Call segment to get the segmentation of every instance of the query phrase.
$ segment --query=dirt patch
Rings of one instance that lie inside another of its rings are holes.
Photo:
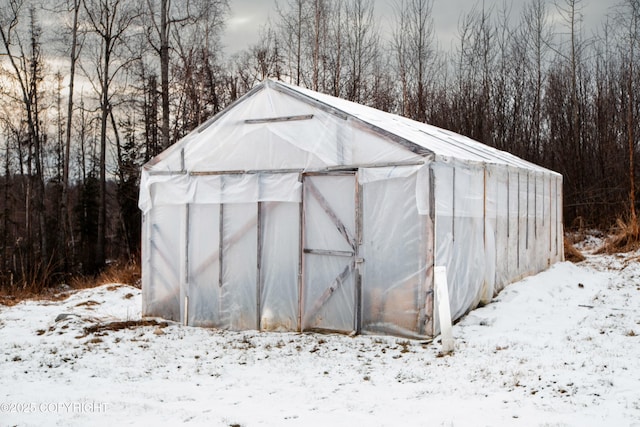
[[[89,307],[97,305],[100,305],[100,303],[93,300],[90,300],[76,304],[76,307],[86,306]]]
[[[89,326],[84,328],[84,337],[90,334],[103,333],[109,331],[117,331],[125,329],[132,329],[140,327],[153,326],[157,328],[164,328],[170,325],[168,322],[161,322],[151,319],[143,319],[141,320],[119,321],[105,323],[101,323]]]

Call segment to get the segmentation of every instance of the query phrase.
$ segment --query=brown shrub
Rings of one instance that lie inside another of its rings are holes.
[[[126,262],[116,262],[112,263],[102,272],[97,277],[91,276],[77,276],[73,277],[68,280],[68,286],[73,289],[84,289],[96,287],[105,284],[125,284],[134,286],[140,288],[140,284],[141,272],[139,263],[137,259]],[[22,283],[24,284],[5,287],[0,286],[0,304],[8,306],[12,306],[26,299],[47,300],[56,301],[66,299],[70,294],[68,287],[47,287],[39,286],[34,283]]]
[[[571,243],[567,237],[564,237],[564,250],[565,260],[570,262],[577,263],[585,260],[584,255]]]
[[[640,248],[640,226],[637,221],[625,221],[619,218],[616,223],[616,226],[610,238],[605,241],[604,245],[594,253],[600,254],[605,253],[609,254],[623,252],[629,252]]]
[[[74,289],[84,289],[112,283],[131,285],[140,288],[140,283],[141,273],[140,264],[136,258],[127,262],[116,262],[109,264],[105,270],[100,273],[97,277],[85,276],[74,277],[70,282],[70,286]]]

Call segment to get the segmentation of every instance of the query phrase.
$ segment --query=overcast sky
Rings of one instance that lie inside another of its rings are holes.
[[[244,49],[253,44],[257,43],[260,29],[265,26],[270,19],[274,24],[277,20],[276,1],[285,4],[285,0],[230,0],[231,12],[223,38],[223,42],[227,54],[232,54]],[[483,0],[434,0],[433,17],[436,30],[436,36],[442,49],[447,50],[457,41],[457,32],[458,20],[462,13],[468,12]],[[621,0],[582,0],[583,28],[587,36],[599,30],[612,5],[618,4]],[[384,35],[389,33],[393,22],[394,12],[393,5],[396,0],[374,0],[376,14]],[[512,19],[517,20],[523,7],[530,0],[505,0],[512,8]],[[503,5],[503,0],[486,0],[484,7],[488,8],[494,5]],[[553,5],[553,0],[548,0],[550,13],[555,13],[557,9]]]

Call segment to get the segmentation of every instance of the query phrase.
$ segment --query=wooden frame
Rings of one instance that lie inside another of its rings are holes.
[[[269,123],[286,122],[295,121],[310,120],[315,116],[312,114],[308,114],[306,115],[286,116],[280,117],[276,117],[256,119],[246,119],[243,123],[250,124],[260,124]]]
[[[359,247],[362,239],[361,206],[361,193],[356,171],[341,170],[324,173],[313,172],[300,175],[303,183],[300,222],[300,252],[299,265],[300,269],[299,284],[299,302],[298,319],[300,331],[318,328],[305,328],[305,323],[309,322],[330,299],[335,292],[343,285],[348,277],[355,272],[354,283],[354,308],[352,328],[352,332],[360,333],[361,327],[361,276],[359,266],[364,260],[359,257]],[[352,259],[334,279],[309,309],[305,310],[305,263],[303,259],[305,255],[337,256]],[[305,248],[306,208],[309,196],[317,201],[323,211],[334,225],[339,233],[352,249],[352,251]],[[352,177],[354,181],[354,202],[355,236],[350,232],[348,228],[336,215],[327,200],[310,178],[317,177],[330,177],[333,176],[343,176]]]

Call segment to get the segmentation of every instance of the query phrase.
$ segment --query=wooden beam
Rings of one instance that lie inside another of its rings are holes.
[[[219,273],[219,287],[222,288],[223,284],[223,272],[224,250],[224,204],[221,203],[219,206],[219,242],[218,253],[213,255],[218,255]]]
[[[357,244],[355,250],[355,287],[354,291],[355,307],[354,331],[358,334],[360,334],[362,330],[362,296],[363,276],[362,265],[364,262],[364,258],[362,258],[360,251],[363,240],[363,189],[361,184],[359,183],[357,174],[354,176],[355,194],[356,240]]]
[[[256,174],[277,174],[300,173],[305,173],[305,175],[322,174],[327,174],[328,172],[345,173],[355,172],[359,169],[368,168],[401,167],[422,165],[429,161],[434,160],[432,156],[424,159],[424,160],[377,163],[329,166],[324,168],[312,169],[295,168],[287,169],[237,170],[205,171],[159,171],[149,170],[149,176],[160,175],[182,175],[187,174],[191,176],[206,176],[229,175]]]
[[[435,336],[435,323],[433,318],[435,301],[434,294],[434,272],[436,248],[436,224],[435,191],[435,173],[431,164],[429,167],[429,214],[426,223],[427,231],[426,229],[427,237],[425,238],[426,252],[426,282],[424,298],[424,305],[425,309],[424,318],[424,322],[421,322],[421,328],[418,329],[422,335],[427,334],[432,337]]]
[[[356,253],[348,251],[329,250],[313,249],[306,249],[306,248],[302,251],[306,254],[318,255],[327,256],[350,257],[354,257]]]
[[[258,202],[257,207],[257,262],[256,285],[256,327],[259,332],[261,329],[261,323],[262,277],[262,259],[263,240],[262,236],[263,226],[263,202]]]
[[[305,211],[305,203],[301,202],[299,205],[299,229],[298,264],[298,300],[297,323],[298,331],[302,332],[303,294],[304,290],[303,283],[304,266],[303,259],[304,255],[302,249],[304,245],[305,234],[304,233]],[[301,200],[304,201],[305,193],[304,185],[302,185],[301,193]],[[299,180],[302,184],[303,176],[299,174]]]
[[[310,120],[315,116],[312,114],[305,115],[287,116],[266,118],[252,119],[246,119],[245,122],[247,124],[256,124],[271,123],[284,122],[295,121]]]
[[[182,251],[183,267],[181,285],[183,289],[185,297],[183,311],[184,309],[184,326],[188,326],[188,307],[189,285],[189,257],[190,235],[190,204],[186,203],[184,210],[184,219],[183,223],[184,225],[183,234],[184,238]]]

